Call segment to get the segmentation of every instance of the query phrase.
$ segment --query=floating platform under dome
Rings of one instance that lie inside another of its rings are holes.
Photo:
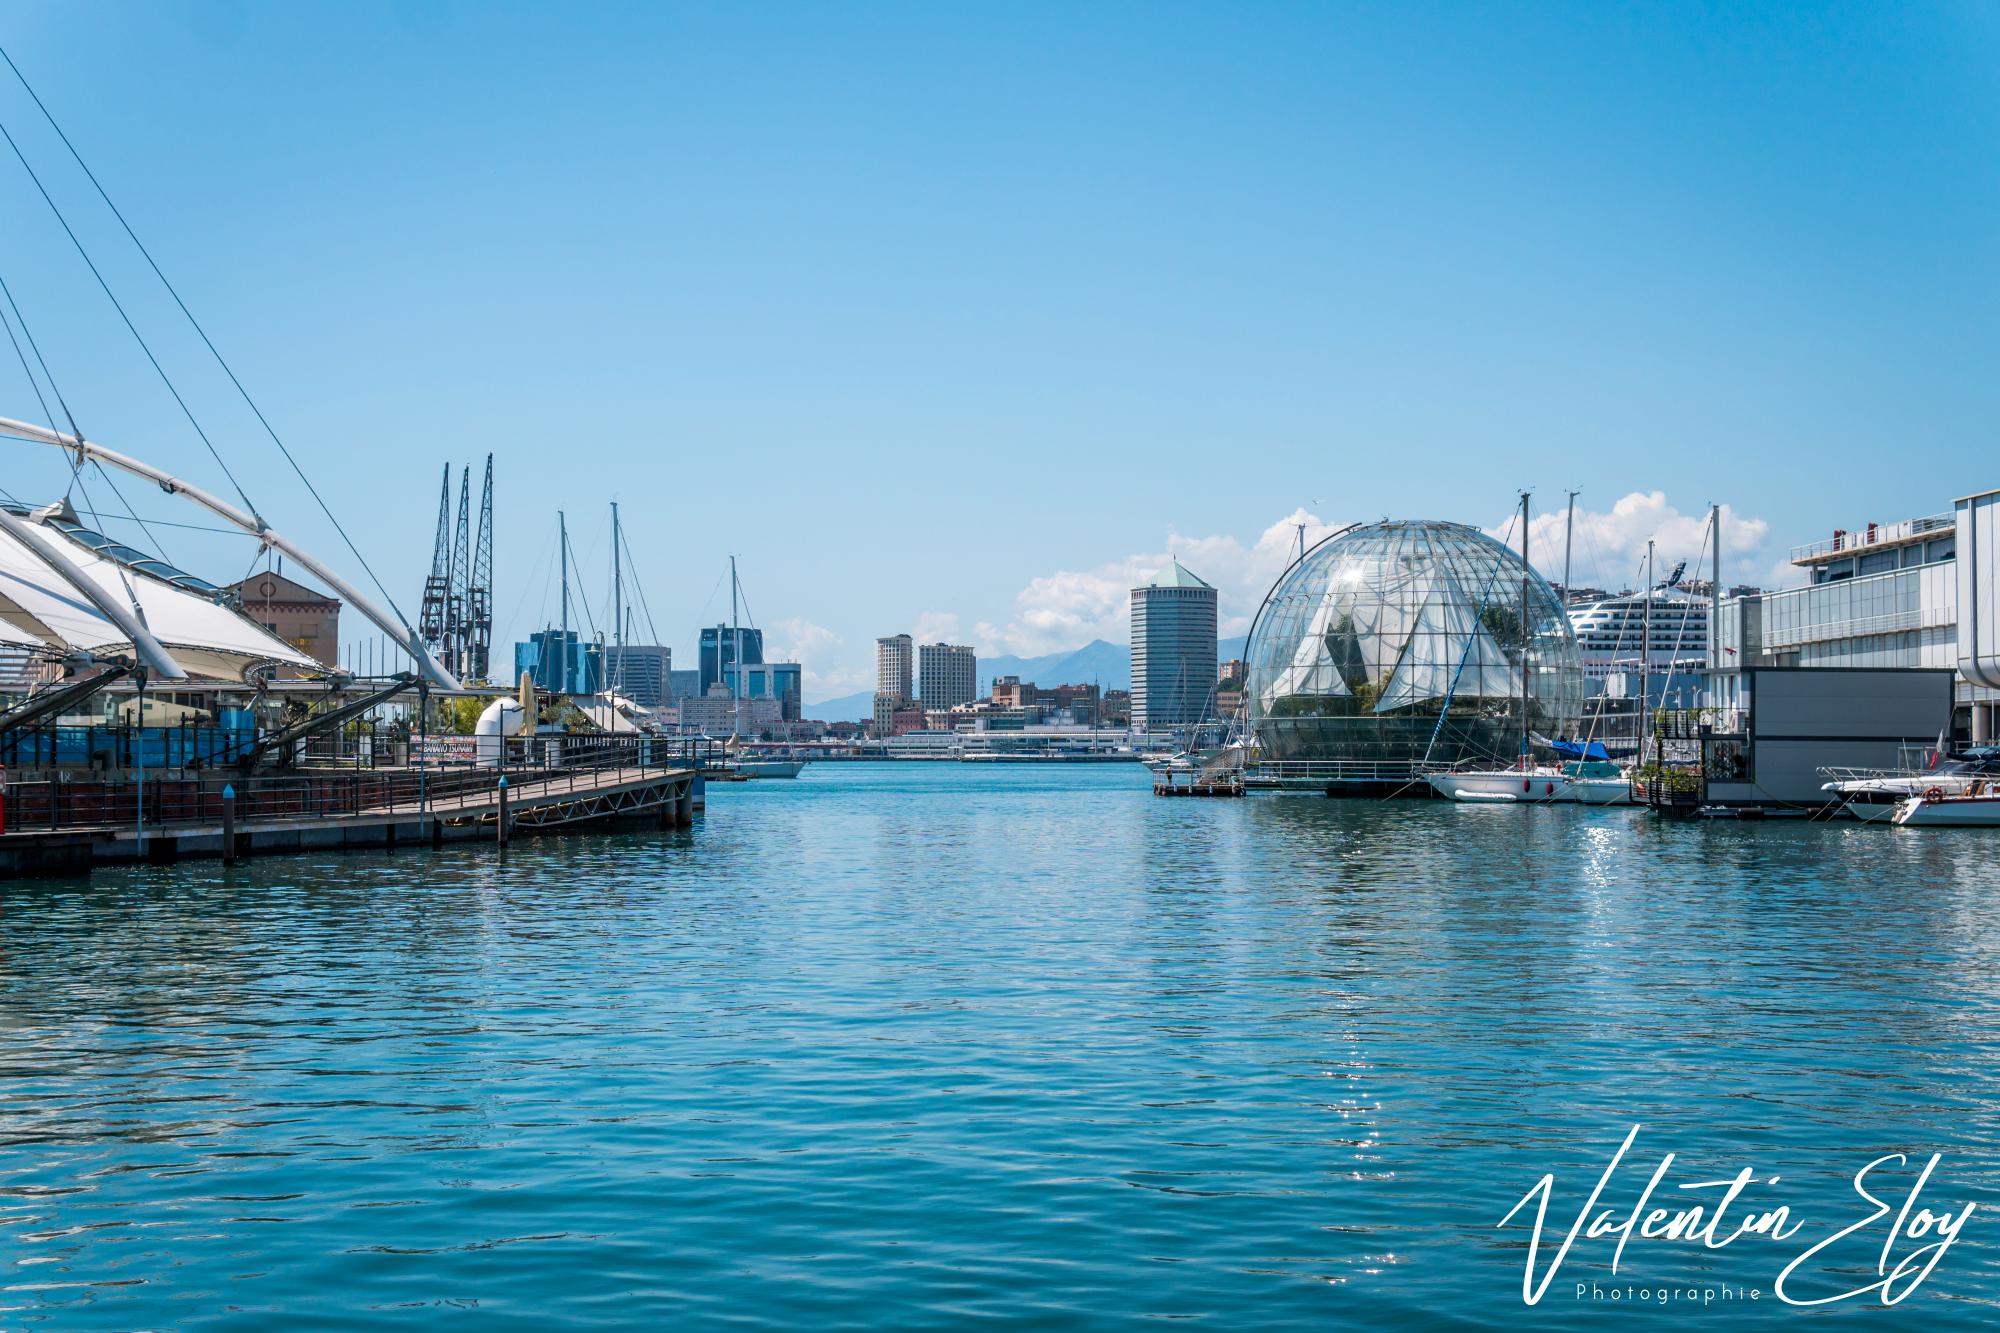
[[[1371,784],[1408,778],[1425,769],[1478,760],[1512,761],[1520,752],[1524,706],[1529,729],[1551,738],[1577,734],[1586,688],[1580,653],[1558,594],[1514,550],[1470,526],[1451,522],[1399,520],[1352,526],[1321,541],[1280,577],[1257,614],[1247,646],[1247,705],[1260,764],[1270,776],[1291,772],[1306,780]]]

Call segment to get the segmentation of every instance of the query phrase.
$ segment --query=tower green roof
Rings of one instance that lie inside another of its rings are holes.
[[[1211,586],[1187,569],[1176,560],[1170,560],[1170,566],[1158,574],[1144,586],[1160,587],[1210,588]]]

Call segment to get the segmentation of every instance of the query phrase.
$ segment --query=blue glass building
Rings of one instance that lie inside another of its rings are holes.
[[[529,673],[538,689],[553,693],[577,695],[595,694],[602,690],[604,681],[603,651],[600,645],[579,640],[576,632],[550,629],[531,634],[529,641],[515,645],[515,680],[524,671]]]

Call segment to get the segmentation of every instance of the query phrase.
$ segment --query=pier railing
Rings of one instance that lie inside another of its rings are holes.
[[[4,781],[4,827],[7,832],[38,832],[144,826],[150,830],[221,823],[225,788],[233,789],[237,819],[244,824],[422,813],[476,804],[493,796],[503,775],[515,800],[523,802],[599,788],[620,780],[691,767],[676,747],[652,742],[653,738],[567,737],[536,739],[617,743],[519,747],[507,768],[464,765],[398,769],[301,769],[245,775],[219,770],[170,770],[140,778],[136,771],[115,777],[62,773],[35,780]]]

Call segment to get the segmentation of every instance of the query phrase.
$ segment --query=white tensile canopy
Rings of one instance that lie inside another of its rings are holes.
[[[190,676],[240,682],[254,666],[276,662],[317,672],[324,666],[233,609],[199,593],[119,563],[50,524],[28,520],[23,536],[0,530],[0,645],[56,654],[78,649],[94,654],[134,654],[131,638],[49,565],[49,561],[23,544],[31,540],[62,557],[119,605],[132,607],[138,620]]]

